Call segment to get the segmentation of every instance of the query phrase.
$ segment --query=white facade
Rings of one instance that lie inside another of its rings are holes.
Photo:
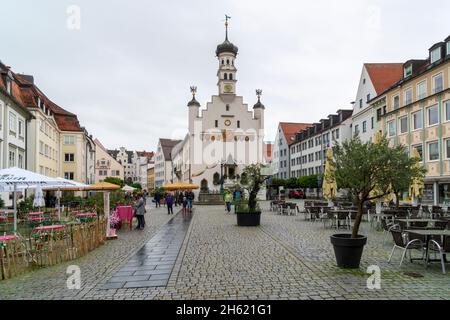
[[[195,99],[196,88],[192,88],[193,98],[188,104],[188,125],[189,131],[185,139],[172,149],[174,172],[174,180],[194,183],[200,185],[202,190],[219,191],[221,186],[218,182],[221,176],[226,180],[237,179],[246,165],[264,162],[263,153],[264,105],[258,100],[251,111],[243,101],[243,97],[236,95],[236,69],[235,65],[237,50],[226,38],[225,42],[218,46],[216,52],[218,60],[217,82],[218,90],[218,95],[213,95],[211,101],[207,103],[205,109],[201,109],[200,104]],[[158,159],[155,161],[155,180],[157,180],[158,168]],[[257,92],[259,97],[262,92]]]
[[[289,178],[289,146],[284,133],[281,126],[279,124],[273,147],[272,170],[274,179],[275,178],[285,179]]]
[[[12,72],[9,70],[1,81],[4,81],[6,91],[0,90],[0,169],[14,167],[26,168],[26,130],[28,121],[30,117],[30,113],[26,111],[25,107],[19,105],[20,97],[14,94],[20,95],[19,90],[14,90],[17,86]],[[0,193],[7,206],[11,204],[8,193]]]
[[[172,161],[172,150],[176,144],[177,144],[181,141],[179,140],[164,139],[160,138],[158,144],[154,157],[154,187],[157,188],[161,187],[166,184],[170,183],[174,181],[174,175]]]
[[[335,144],[339,144],[352,137],[352,125],[351,110],[339,110],[337,115],[329,115],[327,119],[323,119],[318,123],[311,127],[300,132],[297,136],[297,140],[290,148],[290,177],[296,177],[313,175],[318,174],[322,174],[324,170],[326,158],[326,151]]]
[[[361,141],[366,142],[371,141],[374,134],[375,115],[373,110],[368,102],[372,99],[377,95],[375,88],[372,81],[365,64],[363,66],[353,109],[353,114],[352,118],[353,124],[353,135],[356,135],[360,137]]]

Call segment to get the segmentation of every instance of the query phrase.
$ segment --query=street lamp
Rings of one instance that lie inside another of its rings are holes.
[[[220,164],[221,172],[221,176],[220,181],[221,185],[220,189],[220,193],[223,194],[223,189],[224,191],[223,185],[224,181],[223,172],[224,163],[223,162]]]

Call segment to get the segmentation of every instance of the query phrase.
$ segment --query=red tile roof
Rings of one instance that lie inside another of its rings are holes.
[[[374,87],[378,96],[400,80],[402,79],[403,75],[403,63],[366,63],[364,65],[370,77],[372,83]]]
[[[80,132],[83,131],[79,123],[78,119],[76,115],[66,110],[59,106],[48,98],[35,84],[29,81],[30,76],[23,75],[17,74],[16,78],[20,84],[20,88],[23,105],[29,108],[38,108],[37,102],[39,97],[46,107],[52,112],[59,129],[63,131],[76,131]]]
[[[312,124],[308,123],[296,123],[284,122],[280,122],[279,125],[281,128],[285,136],[285,138],[289,146],[295,142],[295,137],[296,133],[302,130],[312,126]]]

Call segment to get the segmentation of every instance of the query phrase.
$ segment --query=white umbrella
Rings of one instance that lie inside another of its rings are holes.
[[[132,192],[136,190],[137,189],[128,185],[125,185],[121,190],[125,191],[126,192]]]
[[[63,184],[66,185],[69,183],[63,183],[59,181],[54,178],[49,177],[30,171],[15,167],[9,168],[0,170],[0,187],[4,190],[13,192],[14,218],[14,233],[18,232],[17,231],[17,191],[20,189],[24,189],[29,188],[33,186],[35,187],[38,185],[42,187],[47,186],[54,186]]]
[[[80,189],[88,186],[86,184],[71,180],[66,179],[61,177],[56,177],[58,178],[54,178],[60,183],[58,185],[54,185],[48,188],[53,189],[57,189],[56,192],[56,197],[57,201],[56,206],[58,210],[58,218],[60,221],[61,217],[61,213],[60,200],[62,195],[61,194],[61,190],[67,189],[80,188]]]
[[[35,207],[43,207],[45,206],[45,202],[42,188],[41,186],[37,186],[35,192],[34,196],[33,205]]]

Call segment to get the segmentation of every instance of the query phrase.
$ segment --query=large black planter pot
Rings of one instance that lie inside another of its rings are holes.
[[[333,245],[336,259],[338,267],[342,268],[346,268],[350,269],[359,268],[362,254],[364,246],[367,241],[367,237],[362,235],[358,235],[357,238],[352,239],[350,234],[335,234],[330,237]]]
[[[261,212],[256,212],[252,213],[244,212],[241,213],[239,212],[236,213],[237,218],[237,222],[238,226],[259,226],[260,222]]]

